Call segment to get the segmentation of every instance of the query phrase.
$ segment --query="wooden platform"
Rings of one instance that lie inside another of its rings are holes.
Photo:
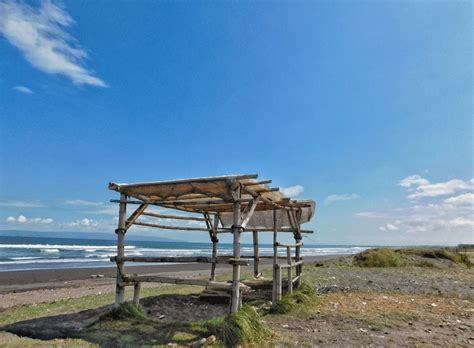
[[[241,281],[242,284],[250,288],[250,290],[244,293],[242,293],[243,301],[254,300],[261,300],[272,301],[272,292],[273,280],[270,278],[259,278],[257,279],[253,279],[245,280]],[[231,294],[230,291],[223,289],[219,289],[208,287],[206,287],[199,296],[200,300],[205,301],[212,303],[229,303],[230,298]],[[282,279],[282,286],[285,290],[287,287],[287,279]]]

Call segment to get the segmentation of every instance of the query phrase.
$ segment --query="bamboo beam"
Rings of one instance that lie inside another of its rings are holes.
[[[140,282],[136,282],[134,285],[134,287],[133,300],[134,304],[138,305],[139,303],[139,298],[141,286],[141,284]]]
[[[198,178],[182,179],[166,181],[150,182],[135,183],[131,184],[121,183],[123,184],[110,182],[109,185],[109,189],[114,190],[118,190],[121,188],[126,188],[144,186],[153,186],[178,184],[193,183],[204,183],[209,182],[220,181],[230,179],[238,180],[249,179],[254,179],[258,178],[258,174],[247,174],[243,175],[238,175],[222,176],[210,177]]]
[[[260,197],[257,197],[252,203],[250,208],[249,210],[243,218],[243,220],[241,224],[240,225],[242,229],[245,229],[246,226],[250,220],[253,215],[254,211],[260,200]]]
[[[278,266],[281,268],[289,268],[298,266],[304,263],[303,262],[302,260],[291,264],[279,264]]]
[[[232,225],[233,235],[233,255],[234,259],[240,259],[240,238],[241,226],[240,228],[241,218],[240,213],[241,205],[239,201],[234,202],[233,227]],[[237,312],[240,308],[241,300],[240,302],[241,297],[239,285],[240,283],[240,265],[234,263],[233,267],[232,288],[232,292],[230,308],[230,312],[233,313]],[[240,187],[238,187],[237,190],[233,190],[233,197],[236,196],[240,198]]]
[[[142,226],[153,227],[161,229],[171,230],[182,231],[204,231],[208,232],[209,231],[207,228],[197,227],[193,227],[173,226],[160,225],[158,224],[148,223],[137,221],[133,223],[135,224],[133,225],[138,225]]]
[[[282,284],[281,269],[278,264],[276,268],[276,279],[275,284],[276,282],[275,293],[275,304],[282,300]]]
[[[242,183],[242,185],[247,186],[252,186],[268,184],[272,183],[272,180],[262,180],[260,181],[250,182]]]
[[[260,274],[259,269],[259,249],[258,232],[259,231],[255,230],[253,232],[253,240],[254,260],[254,277],[257,278],[258,278]]]
[[[277,277],[279,272],[277,271],[279,270],[277,261],[278,257],[277,240],[277,215],[275,207],[273,210],[273,276],[272,297],[272,305],[275,306],[277,302],[277,290],[278,284]]]
[[[143,214],[145,210],[148,206],[148,204],[144,203],[143,203],[134,211],[126,221],[125,226],[126,229],[128,230],[139,217]]]
[[[202,279],[191,279],[171,277],[160,276],[152,275],[144,275],[140,276],[131,274],[123,276],[123,280],[125,283],[148,282],[153,282],[173,284],[182,284],[202,286],[207,287],[219,289],[231,289],[233,285],[229,283],[219,282],[214,282]],[[239,288],[243,291],[250,291],[249,287],[239,282]]]
[[[211,240],[212,242],[212,259],[213,261],[211,267],[211,274],[210,279],[211,281],[215,281],[215,272],[217,261],[217,248],[219,240],[217,236],[217,232],[219,223],[219,216],[220,215],[216,214],[214,216],[214,220],[212,226],[212,233],[210,233]],[[210,220],[208,223],[210,227],[211,225]]]
[[[293,244],[286,244],[277,242],[276,245],[278,247],[285,247],[283,248],[292,247],[296,247],[304,245],[301,242]]]
[[[176,257],[170,256],[161,257],[137,256],[128,256],[118,257],[116,256],[109,259],[113,262],[131,262],[154,263],[213,263],[214,261],[213,257],[199,256],[180,256]],[[223,256],[215,258],[215,263],[224,264],[235,264],[247,266],[251,263],[251,258],[243,258],[235,259],[229,256]]]
[[[288,267],[287,273],[288,283],[288,293],[292,294],[293,290],[292,273],[292,268],[291,247],[289,246],[286,247],[287,255],[287,259],[288,265],[290,265],[290,267]]]
[[[204,222],[207,221],[205,218],[196,217],[192,216],[187,216],[175,215],[163,214],[151,212],[143,212],[142,215],[150,216],[159,218],[172,219],[181,220],[200,221]]]
[[[121,202],[119,208],[119,215],[118,228],[116,229],[117,237],[117,257],[124,257],[125,244],[126,222],[126,204],[127,196],[122,193],[120,198]],[[124,288],[121,284],[121,278],[124,273],[124,262],[117,262],[116,288],[115,305],[116,307],[124,302]]]

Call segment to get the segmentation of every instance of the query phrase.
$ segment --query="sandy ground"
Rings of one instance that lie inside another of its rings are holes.
[[[469,347],[474,345],[474,270],[461,265],[440,264],[434,267],[366,268],[350,266],[350,257],[336,258],[332,260],[315,259],[305,265],[304,270],[305,278],[313,283],[319,294],[320,303],[310,310],[297,314],[265,316],[265,320],[275,333],[274,344],[285,346],[453,346]],[[24,280],[25,273],[14,275],[0,274],[0,311],[19,306],[102,293],[113,293],[115,269],[107,269],[90,269],[50,273],[49,271],[35,272],[35,281],[28,283]],[[226,305],[211,305],[198,300],[197,296],[171,294],[145,298],[140,301],[150,316],[158,318],[163,317],[163,321],[182,322],[190,317],[190,313],[198,320],[226,313]],[[176,265],[139,269],[145,273],[156,273],[184,277],[205,277],[209,274],[208,265]],[[0,340],[11,339],[11,334],[1,333]],[[4,283],[4,279],[18,279],[17,283]],[[218,273],[228,273],[230,269],[218,268]],[[161,284],[144,284],[145,287],[155,287]],[[91,278],[98,274],[104,274],[104,278]]]

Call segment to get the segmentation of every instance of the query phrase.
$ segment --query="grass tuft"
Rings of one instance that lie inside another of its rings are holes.
[[[209,331],[216,335],[226,346],[231,347],[238,345],[246,345],[263,343],[272,336],[272,332],[262,320],[262,316],[253,306],[247,305],[243,305],[240,311],[227,315],[226,317],[216,318],[207,322],[206,325]]]
[[[309,283],[303,281],[301,285],[291,294],[285,294],[279,302],[274,306],[270,309],[270,313],[279,314],[287,314],[292,312],[299,311],[310,308],[317,303],[317,299],[316,292],[313,286]]]
[[[442,259],[449,260],[457,264],[464,264],[469,267],[473,266],[470,259],[466,253],[458,252],[456,250],[447,248],[405,248],[398,251],[401,253],[407,255],[417,255],[425,258],[436,259]]]
[[[138,319],[140,320],[147,319],[147,316],[143,308],[139,305],[134,304],[133,302],[126,302],[113,309],[107,314],[104,317],[108,319],[120,320],[121,319]]]
[[[402,256],[394,250],[385,248],[379,249],[370,249],[362,252],[354,256],[353,261],[355,265],[362,267],[400,267],[406,265],[406,262]]]

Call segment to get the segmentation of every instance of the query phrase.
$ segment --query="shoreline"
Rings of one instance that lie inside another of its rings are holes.
[[[0,272],[0,294],[4,294],[12,292],[21,292],[45,289],[67,288],[81,286],[89,286],[111,284],[115,283],[116,270],[116,266],[112,265],[108,267],[86,268],[68,268],[52,269],[30,270],[4,271]],[[148,274],[166,274],[173,273],[173,277],[178,273],[184,277],[204,277],[210,273],[210,264],[200,263],[167,264],[151,265],[132,265],[128,262],[125,269],[133,269],[133,273]],[[324,261],[341,257],[346,256],[346,254],[314,256],[304,258],[305,262]],[[230,273],[232,269],[231,265],[218,265],[216,269],[216,274]],[[262,269],[271,267],[272,263],[272,259],[261,259],[260,264]],[[243,267],[242,272],[253,271],[252,263],[247,267]],[[100,274],[102,277],[95,277]]]

